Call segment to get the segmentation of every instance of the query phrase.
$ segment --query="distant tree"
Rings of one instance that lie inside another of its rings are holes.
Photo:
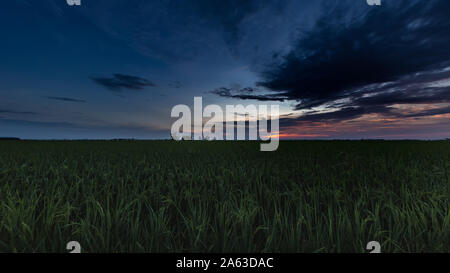
[[[20,138],[12,137],[0,137],[0,141],[3,140],[12,141],[16,141],[21,140]]]

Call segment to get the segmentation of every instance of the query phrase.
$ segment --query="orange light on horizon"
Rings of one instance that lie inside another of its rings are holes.
[[[283,134],[279,134],[279,136],[281,139],[286,138],[307,138],[324,137],[328,137],[328,135],[318,134],[306,134],[288,133],[281,133]]]

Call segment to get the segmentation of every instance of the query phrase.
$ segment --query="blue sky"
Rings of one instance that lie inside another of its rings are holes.
[[[3,3],[0,12],[0,37],[0,135],[34,139],[119,138],[168,138],[171,124],[170,111],[175,104],[193,104],[193,96],[203,96],[204,104],[280,103],[284,116],[281,121],[282,136],[289,138],[413,138],[430,139],[450,137],[449,115],[450,111],[449,79],[450,55],[444,47],[450,42],[449,20],[450,4],[446,1],[384,1],[381,7],[370,7],[363,1],[232,0],[224,1],[196,0],[162,1],[82,0],[82,6],[68,6],[64,0],[11,0]]]

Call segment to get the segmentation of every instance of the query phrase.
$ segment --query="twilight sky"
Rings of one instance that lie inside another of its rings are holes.
[[[171,108],[178,104],[193,105],[193,96],[203,96],[203,104],[280,104],[282,116],[280,120],[281,138],[336,138],[437,139],[450,138],[450,0],[382,0],[382,6],[368,6],[365,0],[189,0],[81,0],[82,6],[68,6],[65,0],[9,0],[3,2],[0,11],[0,136],[33,139],[122,138],[168,138],[174,119],[170,118]]]

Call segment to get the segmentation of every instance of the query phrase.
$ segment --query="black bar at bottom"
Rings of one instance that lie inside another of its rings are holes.
[[[377,270],[383,272],[387,269],[399,268],[404,272],[410,269],[416,269],[420,266],[432,265],[432,268],[447,267],[450,254],[199,254],[182,253],[178,254],[0,254],[0,263],[4,266],[11,264],[17,269],[23,266],[31,266],[36,269],[43,265],[47,270],[51,268],[76,270],[80,272],[87,270],[91,271],[96,270],[125,270],[125,272],[133,272],[137,269],[141,272],[310,272],[320,270],[330,270],[334,271],[338,269],[353,270],[361,272]]]

